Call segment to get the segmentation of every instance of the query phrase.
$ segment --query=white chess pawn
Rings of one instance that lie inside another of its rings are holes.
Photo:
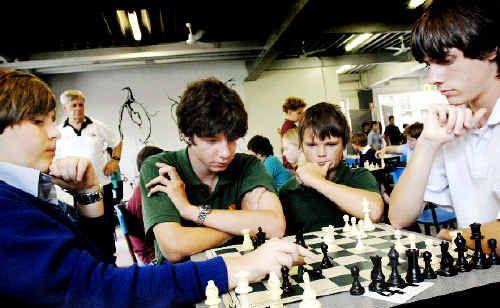
[[[425,240],[426,250],[429,251],[432,255],[432,263],[435,263],[438,259],[435,252],[435,248],[434,243],[432,239],[427,239]]]
[[[280,285],[280,281],[276,273],[272,272],[269,275],[269,279],[268,281],[270,293],[271,301],[270,308],[282,308],[283,304],[281,298],[282,291]]]
[[[350,220],[351,220],[351,231],[350,235],[352,236],[356,236],[358,234],[359,230],[357,228],[357,224],[356,217],[352,216]]]
[[[348,233],[352,231],[351,228],[351,226],[349,224],[349,215],[345,214],[347,215],[343,215],[344,224],[343,229],[343,233]]]
[[[356,248],[354,248],[357,253],[363,252],[365,250],[365,246],[363,242],[362,241],[361,235],[359,232],[357,235],[357,243],[355,247]]]
[[[363,165],[363,166],[365,169],[369,169],[370,167],[370,165],[368,161],[365,161]]]
[[[357,228],[358,230],[358,234],[359,234],[361,238],[367,238],[367,234],[365,232],[364,222],[361,218],[358,222]]]
[[[237,293],[242,294],[248,293],[252,291],[252,287],[249,286],[249,282],[248,279],[249,273],[245,271],[241,271],[236,274],[237,282],[237,286],[235,290]]]
[[[243,238],[242,251],[250,251],[254,249],[254,248],[250,235],[250,229],[244,229],[242,230]]]
[[[394,232],[394,236],[396,240],[395,244],[395,248],[400,254],[405,253],[406,249],[406,248],[401,242],[402,233],[401,232],[399,229],[396,229]]]
[[[307,272],[303,274],[304,286],[304,290],[301,303],[299,304],[299,308],[321,308],[322,306],[320,302],[316,299],[316,293],[312,287],[310,280],[309,275]]]
[[[416,249],[416,235],[412,233],[411,232],[408,236],[410,243],[410,249]]]
[[[371,211],[369,201],[365,198],[364,197],[362,203],[364,215],[364,230],[367,231],[373,231],[375,228],[369,216]]]
[[[221,301],[219,297],[219,291],[213,280],[209,280],[205,291],[206,298],[205,303],[205,305],[209,306],[209,308],[218,308]]]

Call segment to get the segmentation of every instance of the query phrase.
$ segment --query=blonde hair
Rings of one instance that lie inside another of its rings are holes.
[[[83,93],[79,90],[75,90],[71,89],[72,90],[67,90],[63,92],[60,96],[60,102],[64,105],[74,100],[79,99],[85,102],[86,99]]]
[[[296,128],[291,128],[293,129],[289,129],[282,137],[282,143],[285,141],[289,143],[295,144],[295,145],[299,146],[299,142],[298,133]]]

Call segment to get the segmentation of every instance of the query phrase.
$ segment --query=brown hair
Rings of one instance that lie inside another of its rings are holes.
[[[13,126],[25,120],[29,120],[40,115],[46,115],[56,107],[56,100],[48,85],[37,77],[31,74],[23,72],[10,70],[0,70],[0,134],[2,134],[5,128]]]
[[[228,140],[233,141],[245,135],[248,128],[248,117],[241,99],[237,92],[229,87],[224,83],[214,78],[207,78],[191,83],[184,92],[178,105],[176,111],[178,127],[183,136],[191,139],[195,135],[199,137],[213,137],[222,132]]]
[[[439,62],[445,63],[448,49],[456,48],[462,51],[465,57],[484,60],[491,52],[496,52],[496,62],[500,73],[500,41],[499,30],[500,26],[498,15],[500,8],[498,1],[484,0],[439,0],[432,3],[414,25],[411,34],[411,47],[413,55],[417,61],[424,62],[426,57]]]
[[[287,97],[282,107],[283,112],[287,114],[288,110],[295,111],[306,106],[306,104],[303,99],[296,97]]]
[[[322,102],[309,107],[305,112],[304,118],[300,123],[298,129],[299,141],[299,145],[302,146],[304,134],[306,129],[311,129],[314,135],[322,140],[329,136],[337,137],[341,137],[344,148],[349,140],[350,130],[347,120],[338,105]]]
[[[406,127],[404,131],[404,134],[413,138],[418,139],[420,136],[422,132],[424,127],[423,123],[417,122],[414,123]]]
[[[354,144],[363,147],[367,146],[367,136],[365,133],[361,132],[356,132],[351,138],[351,144]]]

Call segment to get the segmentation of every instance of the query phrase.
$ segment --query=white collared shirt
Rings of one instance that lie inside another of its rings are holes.
[[[500,218],[500,100],[499,98],[485,126],[474,130],[459,138],[443,145],[434,162],[430,174],[423,200],[453,209],[456,215],[459,228],[464,228],[475,222],[483,224]]]

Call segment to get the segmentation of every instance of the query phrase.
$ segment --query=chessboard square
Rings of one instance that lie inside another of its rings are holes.
[[[378,227],[376,227],[373,231],[369,232],[372,233],[377,232],[388,231],[388,230]]]
[[[373,247],[377,244],[386,243],[387,241],[383,239],[375,237],[372,238],[364,239],[363,242],[364,243]]]
[[[322,242],[320,242],[316,243],[308,244],[308,247],[312,249],[320,249],[320,248],[322,244]]]
[[[358,267],[360,271],[365,270],[371,270],[373,267],[373,265],[371,261],[364,261],[366,262],[361,262],[350,265],[350,267],[354,266],[354,265]]]
[[[328,279],[320,279],[322,280],[311,281],[311,286],[315,291],[318,295],[325,293],[328,293],[328,291],[336,287],[336,286],[333,282]],[[300,283],[301,287],[303,288],[305,287],[303,283]]]
[[[395,235],[387,235],[385,236],[380,236],[381,239],[384,239],[390,241],[394,241],[397,239],[393,236]],[[407,238],[405,237],[407,236],[403,235],[401,237],[401,241],[404,245],[404,240]]]
[[[356,241],[355,239],[347,238],[349,237],[344,237],[344,238],[336,240],[335,243],[337,245],[343,244],[352,243]]]
[[[423,241],[418,242],[416,244],[416,248],[420,250],[424,250],[426,247],[425,242]]]
[[[346,275],[350,274],[350,271],[344,266],[336,266],[331,268],[325,269],[323,271],[323,275],[328,278],[329,278],[342,275]]]
[[[306,240],[310,240],[315,239],[320,237],[314,234],[308,233],[310,234],[304,234],[304,239]]]
[[[344,249],[334,244],[333,246],[329,247],[328,248],[328,252],[331,253],[342,251],[344,251]]]
[[[283,293],[281,297],[284,298],[292,297],[294,296],[298,296],[302,295],[304,290],[303,289],[299,284],[292,284],[291,289],[289,292]]]
[[[371,236],[378,237],[382,238],[386,236],[391,236],[393,235],[393,231],[382,230],[384,231],[370,232],[370,234]]]
[[[361,252],[358,252],[355,248],[347,249],[347,251],[352,252],[350,253],[358,255],[362,254],[373,253],[378,251],[378,249],[369,246],[365,246]]]
[[[370,246],[376,248],[380,250],[385,249],[389,249],[396,244],[392,243],[394,242],[384,241],[385,242],[378,244],[374,244]]]
[[[332,252],[327,254],[334,259],[342,257],[350,256],[352,255],[351,253],[347,251],[342,249],[342,250]]]
[[[348,250],[346,249],[354,248],[356,246],[356,242],[351,242],[353,243],[338,244],[338,246],[342,248]]]
[[[338,258],[335,259],[335,262],[342,265],[347,265],[359,262],[363,262],[367,260],[357,255],[351,255],[347,256]]]
[[[367,280],[365,281],[370,281],[371,279],[371,269],[363,269],[365,270],[360,270],[360,277],[364,277],[363,278]]]
[[[225,254],[238,252],[238,249],[234,248],[224,248],[222,249],[217,250],[214,252],[218,255],[225,255]]]
[[[337,276],[329,278],[330,280],[338,286],[341,287],[347,286],[352,284],[353,280],[352,276],[349,274],[345,275]],[[366,280],[366,279],[362,277],[359,277],[360,281],[361,282],[367,281]]]
[[[248,285],[252,287],[252,292],[260,292],[268,290],[264,283],[260,282],[254,282],[256,283],[251,283]]]

